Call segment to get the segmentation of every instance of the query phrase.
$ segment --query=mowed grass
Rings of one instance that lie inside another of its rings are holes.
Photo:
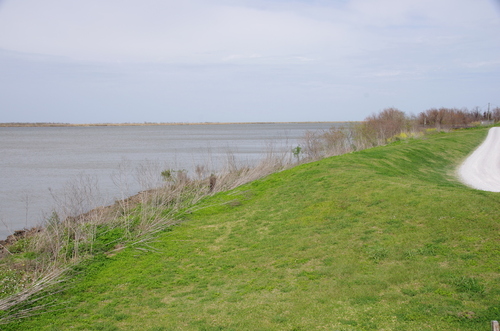
[[[454,173],[457,165],[486,137],[486,129],[432,135],[422,139],[405,141],[299,166],[206,199],[185,214],[185,222],[160,235],[147,251],[129,248],[113,256],[102,255],[78,269],[78,275],[65,292],[54,296],[60,309],[4,326],[5,330],[344,330],[488,330],[490,321],[500,318],[500,194],[474,190],[459,184]]]

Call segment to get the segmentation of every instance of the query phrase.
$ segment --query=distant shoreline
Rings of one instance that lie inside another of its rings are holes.
[[[93,123],[83,124],[61,123],[47,123],[43,122],[37,123],[0,123],[0,127],[80,127],[123,126],[167,126],[190,125],[214,125],[247,124],[256,124],[260,125],[269,124],[293,124],[316,123],[345,123],[356,122],[354,121],[306,121],[302,122],[201,122],[193,123],[185,122],[163,123],[153,123],[148,122],[142,123]]]

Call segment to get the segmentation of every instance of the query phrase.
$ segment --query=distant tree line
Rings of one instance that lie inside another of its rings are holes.
[[[500,107],[497,107],[490,111],[482,111],[477,107],[471,110],[464,108],[460,109],[454,108],[432,108],[418,114],[416,119],[419,125],[425,127],[434,127],[439,129],[444,128],[448,129],[470,127],[481,123],[482,122],[500,122]]]
[[[368,116],[364,121],[341,127],[333,127],[325,131],[308,131],[303,137],[300,145],[296,151],[297,157],[301,155],[304,160],[314,160],[329,156],[342,154],[363,149],[386,144],[392,142],[418,136],[436,131],[464,128],[500,122],[500,106],[488,111],[481,111],[478,107],[471,109],[443,108],[432,108],[421,112],[417,115],[409,115],[396,108],[387,108],[376,114]]]

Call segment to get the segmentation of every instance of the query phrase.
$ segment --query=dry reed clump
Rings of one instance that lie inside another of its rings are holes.
[[[63,275],[66,270],[60,268],[54,267],[33,280],[30,284],[20,291],[14,294],[0,300],[0,325],[9,323],[17,319],[34,315],[35,314],[42,310],[46,310],[50,308],[57,308],[61,309],[61,305],[53,302],[44,302],[42,305],[37,303],[45,299],[49,296],[62,290],[57,285],[64,281]]]

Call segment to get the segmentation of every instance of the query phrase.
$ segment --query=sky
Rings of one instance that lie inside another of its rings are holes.
[[[411,114],[439,107],[500,107],[500,0],[309,0],[85,0],[0,0],[0,122],[114,123],[173,122],[275,122],[302,121],[358,121],[385,108],[394,107]]]

